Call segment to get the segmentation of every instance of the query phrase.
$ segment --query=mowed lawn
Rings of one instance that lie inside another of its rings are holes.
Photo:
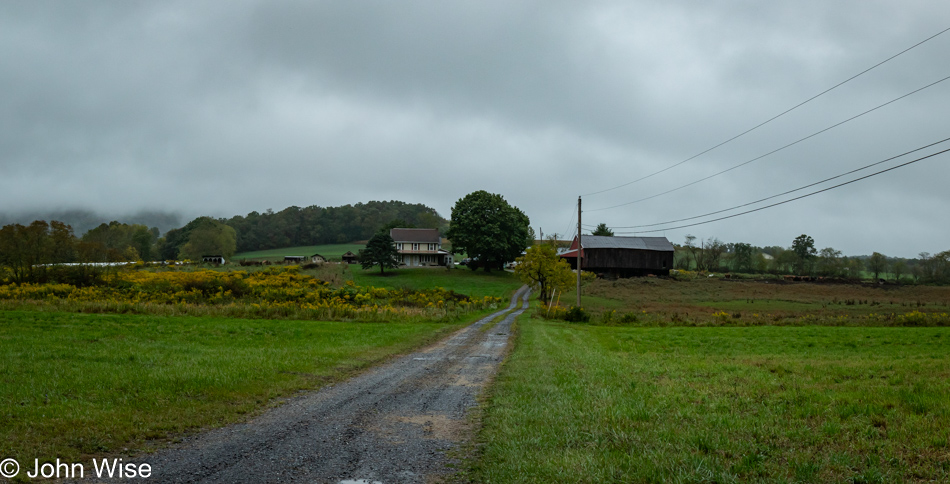
[[[390,288],[401,288],[419,290],[440,287],[453,290],[459,293],[475,297],[492,296],[502,298],[505,305],[513,292],[523,285],[513,273],[495,270],[487,273],[482,270],[474,271],[464,267],[449,269],[440,267],[426,268],[403,268],[385,271],[381,276],[379,268],[362,270],[359,265],[350,265],[348,272],[355,283],[360,285]]]
[[[865,482],[950,482],[950,328],[836,327],[609,327],[546,321],[524,317],[520,320],[517,346],[502,370],[487,404],[479,439],[482,443],[470,475],[474,482]]]
[[[59,458],[68,461],[97,455],[134,453],[193,429],[226,424],[263,407],[278,397],[343,379],[362,368],[445,335],[463,324],[427,323],[353,323],[282,320],[252,320],[209,317],[168,317],[129,315],[96,315],[37,311],[0,311],[0,447],[3,458],[14,457],[22,463]]]

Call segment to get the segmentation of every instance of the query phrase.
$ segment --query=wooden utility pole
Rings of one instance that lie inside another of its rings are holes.
[[[576,305],[579,309],[581,306],[581,269],[582,265],[581,244],[581,216],[582,212],[581,207],[581,195],[578,198],[578,210],[577,243],[577,259],[576,274],[577,272],[576,285]]]

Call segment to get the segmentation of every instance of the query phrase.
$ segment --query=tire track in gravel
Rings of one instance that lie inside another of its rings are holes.
[[[495,373],[506,352],[513,320],[527,308],[529,290],[523,286],[512,297],[509,307],[479,320],[442,341],[348,380],[290,400],[250,421],[206,432],[187,439],[183,443],[135,461],[150,463],[153,473],[150,482],[175,483],[424,483],[453,472],[445,452],[459,445],[469,429],[465,412],[475,406],[478,394]],[[521,306],[488,331],[481,330],[495,318],[517,307]]]

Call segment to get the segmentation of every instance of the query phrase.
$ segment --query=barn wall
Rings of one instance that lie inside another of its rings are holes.
[[[583,270],[601,273],[609,273],[623,277],[651,274],[667,275],[673,266],[673,259],[674,253],[670,251],[654,251],[631,249],[606,248],[602,249],[584,249]],[[576,264],[576,258],[566,258],[574,269]]]

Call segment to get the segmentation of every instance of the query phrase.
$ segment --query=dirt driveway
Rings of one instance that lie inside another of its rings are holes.
[[[476,405],[476,397],[496,371],[506,351],[513,319],[527,307],[528,289],[524,287],[513,296],[508,309],[521,308],[487,331],[482,328],[505,310],[497,312],[457,332],[441,342],[369,371],[353,379],[295,398],[247,423],[229,426],[197,435],[174,447],[134,461],[150,463],[153,473],[148,482],[189,483],[404,483],[430,482],[454,471],[447,463],[446,451],[458,446],[466,433],[466,411]]]

